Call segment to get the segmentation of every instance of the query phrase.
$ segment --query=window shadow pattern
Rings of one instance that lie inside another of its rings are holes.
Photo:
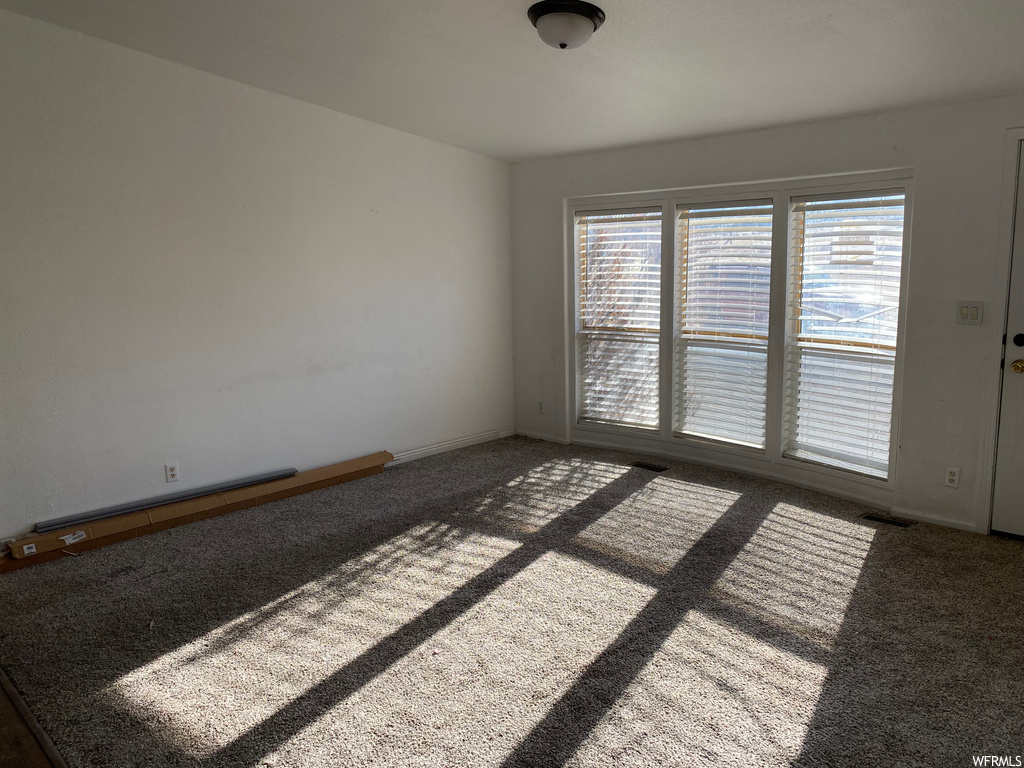
[[[481,573],[471,578],[391,634],[381,640],[340,670],[298,697],[229,744],[213,757],[213,763],[253,765],[386,670],[512,578],[533,564],[549,551],[553,542],[570,540],[642,486],[650,476],[639,470],[632,470],[608,483],[576,507],[556,517],[538,530],[536,534]]]
[[[573,686],[502,764],[504,768],[539,765],[559,766],[567,763],[647,663],[661,647],[688,612],[699,606],[706,594],[760,526],[769,510],[755,500],[741,496],[686,553],[666,575],[656,595],[633,619],[622,633],[584,672]]]
[[[950,764],[1014,745],[1023,717],[1007,705],[1024,695],[1021,615],[1024,553],[1020,545],[922,525],[900,532],[856,520],[862,508],[810,492],[681,464],[660,476],[625,466],[636,457],[513,441],[512,448],[529,454],[526,471],[477,475],[470,449],[466,489],[453,495],[444,483],[449,471],[434,465],[434,490],[391,507],[392,512],[331,529],[328,512],[311,518],[338,540],[334,555],[315,555],[278,578],[209,607],[216,596],[156,570],[138,588],[160,593],[178,589],[207,612],[194,616],[178,613],[180,632],[163,638],[125,631],[136,645],[115,650],[103,669],[90,660],[112,639],[104,617],[82,620],[82,606],[58,614],[56,629],[73,626],[101,632],[74,649],[52,638],[16,643],[18,626],[43,626],[18,617],[0,631],[0,651],[24,681],[30,703],[64,703],[59,717],[41,717],[73,765],[307,765],[352,760],[345,748],[302,758],[303,738],[340,712],[358,725],[360,709],[414,666],[435,665],[443,682],[444,662],[464,645],[490,646],[491,638],[464,634],[484,607],[510,624],[501,653],[533,641],[552,607],[522,598],[524,574],[563,580],[567,611],[545,642],[572,630],[573,612],[599,614],[605,606],[583,604],[601,588],[628,593],[589,643],[556,656],[568,675],[556,686],[516,687],[511,693],[536,701],[508,701],[522,728],[505,734],[499,712],[477,711],[498,747],[461,742],[460,723],[450,712],[431,711],[429,690],[418,701],[417,724],[449,734],[448,752],[378,755],[374,764],[600,766],[761,764],[776,765]],[[233,664],[263,670],[250,699],[219,699],[217,688],[199,692],[214,699],[205,722],[216,724],[218,711],[238,716],[233,729],[204,738],[175,730],[175,720],[195,703],[170,701],[207,668]],[[58,587],[71,591],[98,558],[53,570]],[[32,678],[32,666],[62,652],[61,681]],[[387,503],[379,481],[345,489],[370,505]],[[280,535],[280,506],[247,516],[268,526],[267,542]],[[396,744],[404,735],[388,731],[360,734],[366,743]],[[543,675],[545,669],[480,657],[475,662]],[[304,670],[302,654],[312,647],[336,656]],[[583,591],[569,562],[579,563],[592,585]],[[120,734],[103,735],[104,720],[123,720]],[[356,638],[343,649],[331,649],[337,631]],[[45,587],[29,568],[18,587]],[[188,548],[199,538],[180,528],[175,541]],[[244,643],[260,648],[260,659],[239,656]],[[288,695],[266,700],[257,684]],[[93,712],[71,700],[75,693],[89,699]],[[302,540],[283,550],[301,558]],[[519,583],[518,603],[504,594]],[[91,744],[73,737],[94,733]]]

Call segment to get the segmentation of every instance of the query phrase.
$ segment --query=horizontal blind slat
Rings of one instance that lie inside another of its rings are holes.
[[[790,300],[799,303],[800,313],[795,319],[795,335],[894,345],[897,331],[903,232],[903,195],[867,195],[846,199],[797,202],[796,211],[800,231],[799,268],[790,271],[797,284],[792,283]]]
[[[773,203],[769,200],[728,205],[680,207],[677,212],[676,288],[677,294],[675,388],[673,410],[673,432],[758,447],[765,445],[767,362],[766,345],[756,343],[757,336],[767,340],[770,290]]]
[[[580,376],[578,417],[583,420],[650,426],[658,426],[658,345],[656,341],[604,338],[581,332],[577,337]]]
[[[895,354],[902,264],[904,199],[903,194],[867,193],[844,199],[796,200],[793,215],[794,246],[788,286],[789,335],[786,348],[785,427],[784,455],[882,478],[888,478]]]
[[[636,211],[590,213],[577,215],[577,240],[579,271],[578,301],[581,325],[588,328],[602,327],[636,329],[656,331],[660,326],[660,287],[661,211]]]
[[[577,214],[578,314],[581,331],[577,335],[577,417],[580,422],[607,423],[638,427],[656,427],[658,422],[658,331],[660,327],[662,214],[660,210],[631,210]]]

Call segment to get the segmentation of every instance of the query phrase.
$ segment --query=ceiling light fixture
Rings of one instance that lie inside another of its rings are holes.
[[[553,47],[561,49],[572,49],[584,45],[605,20],[605,14],[599,7],[581,0],[544,0],[529,7],[528,15],[543,41]]]

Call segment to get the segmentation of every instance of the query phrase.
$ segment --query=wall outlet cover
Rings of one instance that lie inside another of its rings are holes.
[[[974,301],[964,300],[957,303],[956,320],[956,324],[979,325],[983,324],[984,312],[984,302],[980,301]]]

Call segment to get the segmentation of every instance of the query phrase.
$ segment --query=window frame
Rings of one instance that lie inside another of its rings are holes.
[[[565,334],[566,434],[572,443],[663,454],[696,463],[724,467],[829,492],[871,504],[892,506],[898,470],[899,433],[911,257],[914,180],[911,167],[878,171],[692,187],[634,193],[567,198],[563,200],[565,243]],[[794,198],[879,192],[898,189],[905,197],[903,240],[890,439],[888,478],[882,479],[783,455],[785,407],[785,352],[789,337],[787,302]],[[773,201],[773,214],[765,444],[764,449],[695,435],[673,434],[676,314],[680,297],[676,296],[676,218],[678,208],[740,203],[756,199]],[[576,340],[579,320],[576,290],[579,278],[575,239],[576,215],[640,208],[662,208],[661,318],[659,344],[659,427],[653,431],[610,424],[578,423]]]

